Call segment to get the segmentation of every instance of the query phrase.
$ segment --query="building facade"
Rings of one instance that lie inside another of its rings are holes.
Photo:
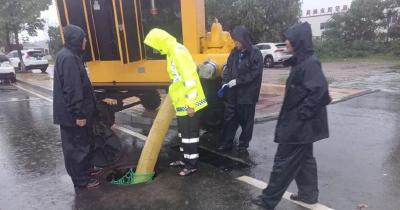
[[[339,6],[331,7],[316,9],[309,9],[305,11],[304,12],[301,18],[302,23],[303,22],[308,22],[311,26],[314,38],[322,38],[323,33],[326,28],[326,23],[331,19],[334,14],[343,12],[347,12],[349,8],[348,5],[342,5],[344,6]]]

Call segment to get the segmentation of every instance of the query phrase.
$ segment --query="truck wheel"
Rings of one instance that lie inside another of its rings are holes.
[[[47,69],[48,68],[44,68],[40,69],[42,73],[45,73]]]
[[[161,97],[158,91],[156,90],[150,90],[145,92],[140,96],[139,97],[144,108],[148,110],[154,111],[155,110],[160,106],[161,102]]]

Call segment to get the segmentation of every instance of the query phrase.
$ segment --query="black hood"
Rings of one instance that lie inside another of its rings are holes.
[[[252,43],[250,33],[244,26],[238,26],[236,27],[235,27],[231,34],[231,36],[234,40],[238,41],[244,46],[246,50],[251,50],[252,48]]]
[[[84,31],[80,27],[70,24],[64,27],[64,36],[65,46],[70,49],[76,53],[80,54],[83,53],[82,47],[83,41],[86,35]]]
[[[313,44],[312,39],[312,32],[310,24],[307,22],[303,22],[305,23],[298,23],[292,26],[285,32],[285,36],[287,40],[289,40],[291,44],[294,49],[294,56],[296,59],[298,64],[302,62],[306,59],[314,54]]]

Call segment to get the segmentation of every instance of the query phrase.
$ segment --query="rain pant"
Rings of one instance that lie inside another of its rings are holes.
[[[306,22],[293,25],[285,34],[287,40],[289,40],[294,49],[294,56],[286,63],[292,66],[291,71],[286,86],[286,90],[283,105],[279,117],[275,133],[275,142],[279,143],[274,162],[268,186],[263,192],[262,196],[265,204],[271,209],[275,208],[292,181],[295,180],[298,188],[298,194],[300,199],[310,203],[318,202],[318,189],[317,166],[313,153],[313,143],[322,139],[328,138],[329,134],[326,107],[331,101],[329,94],[327,81],[322,71],[321,64],[314,55],[311,28],[309,24]]]
[[[197,163],[199,156],[198,152],[199,134],[199,117],[197,113],[192,117],[188,116],[187,111],[189,107],[194,109],[196,113],[207,106],[207,102],[203,90],[197,71],[197,67],[186,47],[178,43],[175,38],[163,30],[155,28],[157,29],[152,29],[146,37],[144,43],[158,51],[162,54],[167,56],[167,70],[172,83],[169,87],[169,94],[172,100],[177,115],[179,136],[182,144],[180,148],[183,156],[183,162],[185,163],[185,167],[191,169],[197,167]]]
[[[81,58],[83,41],[85,34],[81,28],[73,25],[67,25],[64,29],[65,46],[57,55],[55,63],[54,73],[53,108],[54,123],[60,125],[62,145],[64,156],[66,170],[71,177],[75,186],[81,186],[86,185],[90,178],[88,170],[91,168],[90,160],[92,156],[92,152],[91,137],[92,129],[90,125],[90,121],[96,109],[94,91]],[[79,127],[75,124],[77,119],[87,119],[87,125],[84,127]]]
[[[237,85],[227,90],[224,100],[225,105],[224,122],[222,133],[221,145],[228,148],[232,147],[234,138],[239,125],[241,126],[242,130],[239,140],[239,148],[248,148],[253,132],[255,112],[256,103],[258,102],[262,82],[263,62],[262,54],[259,49],[252,45],[249,32],[246,28],[239,26],[234,29],[232,33],[232,37],[243,44],[246,50],[233,49],[228,58],[227,62],[227,66],[224,70],[222,79],[225,84],[231,80],[236,79]]]

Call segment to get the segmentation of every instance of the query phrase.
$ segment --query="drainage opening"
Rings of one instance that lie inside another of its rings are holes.
[[[136,166],[131,165],[127,165],[125,166],[118,166],[110,169],[103,174],[102,179],[106,182],[113,184],[120,185],[131,185],[149,182],[153,180],[155,177],[155,173],[135,173],[136,169]]]

